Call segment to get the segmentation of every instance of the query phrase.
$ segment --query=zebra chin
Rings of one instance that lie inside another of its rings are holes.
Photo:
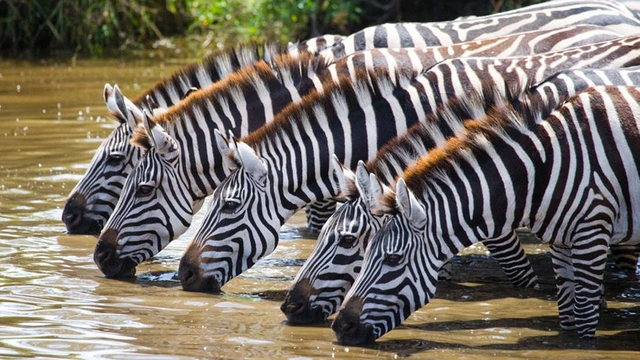
[[[118,233],[114,230],[107,230],[101,234],[94,252],[94,261],[98,267],[107,278],[126,278],[135,276],[137,263],[130,258],[119,258],[115,244],[115,234]]]
[[[68,198],[63,211],[61,219],[65,225],[68,234],[89,235],[99,235],[102,229],[104,222],[88,217],[86,213],[86,200],[84,195],[80,194],[75,194]]]
[[[321,306],[312,306],[310,301],[292,296],[290,291],[280,307],[281,310],[287,319],[287,323],[291,325],[304,325],[324,322],[328,316],[323,310]]]

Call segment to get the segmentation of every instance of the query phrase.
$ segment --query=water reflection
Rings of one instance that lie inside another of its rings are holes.
[[[97,146],[115,126],[107,117],[101,94],[105,82],[119,85],[126,94],[134,95],[170,73],[177,65],[155,61],[143,62],[102,61],[67,64],[29,64],[0,61],[0,357],[97,358],[146,359],[150,357],[178,359],[213,358],[387,358],[411,356],[415,358],[552,357],[625,357],[640,349],[640,284],[635,276],[608,271],[609,310],[603,313],[596,350],[584,350],[578,340],[557,331],[557,314],[550,263],[546,246],[535,244],[525,245],[543,285],[540,291],[512,288],[496,263],[486,255],[486,250],[479,245],[465,251],[466,257],[454,259],[454,281],[442,284],[430,305],[414,314],[404,325],[384,336],[376,345],[368,348],[350,348],[337,345],[328,321],[314,326],[295,327],[286,325],[278,307],[288,286],[316,242],[304,231],[305,217],[297,214],[282,230],[280,246],[273,254],[224,287],[222,295],[183,292],[175,275],[181,254],[194,227],[151,260],[138,266],[138,277],[131,281],[105,280],[91,259],[96,237],[66,235],[60,217],[66,196],[84,172]]]

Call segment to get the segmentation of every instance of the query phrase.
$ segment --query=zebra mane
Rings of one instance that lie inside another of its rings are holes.
[[[151,149],[152,145],[151,141],[150,136],[145,129],[142,123],[141,123],[133,129],[133,134],[130,140],[130,144],[143,148],[147,150]],[[155,126],[155,122],[151,121],[149,125],[152,130]]]
[[[405,134],[393,138],[378,151],[375,157],[366,164],[368,169],[384,182],[391,184],[395,182],[404,169],[415,163],[419,158],[430,150],[444,143],[448,138],[453,136],[463,129],[462,119],[475,119],[484,117],[492,106],[509,102],[515,102],[524,91],[529,88],[531,82],[522,83],[513,82],[504,85],[506,93],[499,92],[497,86],[493,87],[485,83],[480,91],[472,91],[465,97],[456,98],[456,97],[449,98],[447,102],[441,104],[426,116],[425,120],[410,127]]]
[[[208,55],[201,61],[190,64],[178,70],[171,75],[160,80],[133,100],[134,104],[139,105],[144,104],[147,95],[151,95],[161,89],[175,89],[176,85],[182,83],[186,80],[195,78],[199,73],[206,72],[210,74],[216,73],[216,76],[210,76],[215,80],[219,80],[224,78],[238,69],[252,64],[261,59],[267,62],[271,62],[275,57],[284,53],[279,45],[267,43],[262,44],[262,51],[257,43],[250,44],[242,44],[235,47],[217,51]]]
[[[481,94],[476,92],[466,97],[455,100],[437,109],[433,116],[444,116],[449,123],[459,123],[459,129],[455,134],[439,144],[417,160],[413,166],[409,166],[402,175],[408,187],[416,194],[421,194],[430,179],[446,177],[446,169],[451,164],[455,164],[476,150],[486,148],[494,139],[506,136],[512,131],[524,131],[531,128],[545,119],[556,109],[558,104],[548,104],[535,91],[528,89],[520,95],[512,88],[506,96],[497,91],[491,91],[491,88],[485,88]],[[443,133],[438,127],[418,124],[416,136],[420,133],[426,133],[428,137],[441,138]],[[396,201],[394,192],[386,195],[381,199],[382,205],[394,209]],[[436,135],[428,134],[435,128]],[[486,113],[477,109],[486,108]],[[564,99],[565,103],[571,99]]]
[[[319,60],[312,54],[302,53],[296,57],[285,54],[276,56],[271,65],[264,61],[258,61],[251,65],[241,68],[229,75],[224,79],[213,84],[207,88],[194,93],[184,100],[168,109],[165,113],[154,116],[153,121],[163,126],[187,119],[192,122],[205,117],[205,112],[217,105],[224,109],[229,109],[229,103],[242,103],[240,96],[248,90],[263,86],[269,87],[269,83],[278,82],[282,84],[296,81],[305,76],[311,76],[328,65],[325,61]],[[148,149],[150,145],[147,138],[139,132],[135,132],[131,140],[132,144]]]
[[[264,141],[281,138],[291,138],[298,131],[304,131],[305,124],[309,123],[312,119],[322,119],[335,112],[339,114],[347,109],[350,104],[371,103],[371,94],[390,93],[398,86],[406,86],[411,80],[408,76],[397,74],[393,76],[385,69],[368,70],[364,69],[356,69],[354,74],[355,82],[349,76],[339,75],[337,82],[329,81],[323,82],[323,88],[321,92],[314,91],[304,96],[298,104],[290,104],[277,115],[272,122],[265,125],[242,139],[246,143],[253,147]]]

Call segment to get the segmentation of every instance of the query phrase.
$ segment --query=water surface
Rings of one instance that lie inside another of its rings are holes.
[[[602,313],[597,342],[589,346],[579,342],[573,334],[559,333],[551,265],[546,246],[533,243],[526,245],[543,285],[541,291],[514,289],[482,246],[475,246],[454,260],[454,281],[439,285],[436,299],[370,348],[337,346],[329,321],[316,326],[294,327],[286,325],[278,306],[297,271],[316,243],[304,230],[304,215],[297,215],[282,229],[279,249],[255,267],[224,287],[222,295],[183,292],[175,276],[182,250],[193,233],[193,228],[150,261],[139,265],[135,281],[106,280],[91,260],[96,239],[91,236],[68,236],[60,219],[66,196],[81,177],[98,145],[115,126],[101,98],[105,82],[119,85],[124,94],[132,98],[180,65],[180,61],[79,61],[74,64],[0,62],[0,358],[31,357],[66,358],[286,358],[290,359],[399,357],[452,359],[501,358],[639,358],[640,342],[640,284],[636,275],[607,271],[609,310]]]

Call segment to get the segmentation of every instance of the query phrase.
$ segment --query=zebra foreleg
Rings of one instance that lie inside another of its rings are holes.
[[[608,244],[607,240],[600,238],[593,239],[590,235],[588,240],[575,242],[571,250],[573,263],[575,284],[575,292],[574,307],[576,327],[579,335],[582,339],[587,339],[595,337],[596,328],[598,324],[601,301],[603,294],[603,280],[607,254]]]
[[[560,328],[563,330],[575,330],[574,305],[574,298],[575,286],[573,268],[571,257],[571,253],[570,248],[551,245],[550,250],[552,257],[552,261],[557,290],[557,301],[558,307]]]

